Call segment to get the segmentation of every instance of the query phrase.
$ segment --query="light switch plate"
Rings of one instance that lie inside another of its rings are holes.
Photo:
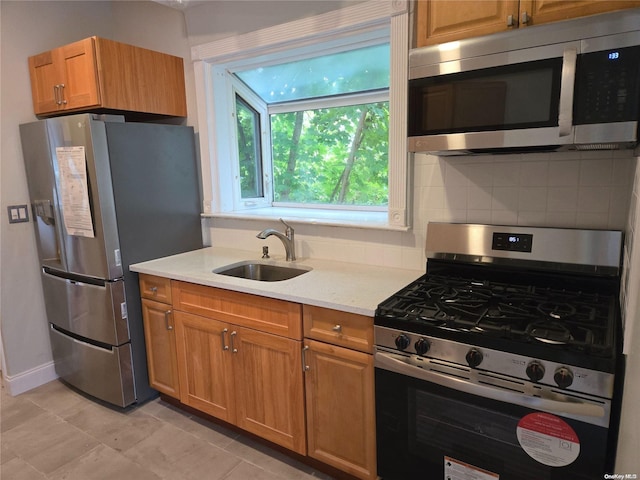
[[[9,223],[18,223],[29,222],[29,218],[28,207],[27,205],[12,205],[7,207],[9,220]]]

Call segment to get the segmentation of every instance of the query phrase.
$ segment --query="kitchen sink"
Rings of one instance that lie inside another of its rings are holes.
[[[213,273],[229,276],[259,281],[270,282],[281,281],[293,278],[308,272],[311,268],[298,266],[294,267],[263,263],[252,261],[244,261],[214,269]]]

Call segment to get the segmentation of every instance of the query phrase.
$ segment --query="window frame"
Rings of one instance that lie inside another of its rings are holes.
[[[332,214],[328,213],[323,223],[364,227],[403,230],[409,229],[408,188],[410,183],[406,143],[406,121],[393,121],[394,117],[406,119],[408,35],[407,1],[381,2],[374,0],[335,11],[246,34],[192,47],[192,58],[194,63],[202,168],[204,216],[246,218],[271,217],[270,209],[281,214],[286,205],[272,204],[272,177],[263,164],[265,197],[249,204],[240,201],[240,185],[238,180],[237,143],[235,121],[229,122],[229,98],[235,107],[235,95],[231,95],[241,82],[232,78],[231,72],[259,65],[281,63],[295,58],[299,50],[325,52],[344,50],[347,43],[353,48],[368,43],[379,43],[382,34],[390,41],[391,63],[391,75],[388,96],[390,113],[389,138],[389,201],[383,221],[379,215],[371,217],[357,212],[351,217],[345,215],[332,221]],[[261,146],[270,150],[269,118],[266,114],[260,118],[264,128]],[[329,212],[341,210],[330,205],[308,205],[309,209],[325,210]],[[297,217],[293,211],[291,217],[304,221],[306,208],[295,206],[301,211]],[[284,51],[288,51],[292,54],[283,56]],[[247,207],[254,211],[242,211]]]

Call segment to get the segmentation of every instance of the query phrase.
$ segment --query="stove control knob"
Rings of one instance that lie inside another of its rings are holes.
[[[557,385],[562,388],[567,388],[572,384],[573,380],[573,373],[569,368],[565,367],[559,367],[554,374],[554,379]]]
[[[396,346],[399,350],[404,350],[408,347],[410,343],[410,339],[405,333],[399,335],[395,338],[395,342]]]
[[[539,362],[534,360],[529,363],[526,368],[526,373],[528,377],[531,381],[536,382],[540,381],[544,376],[545,370],[544,366]]]
[[[467,353],[465,358],[467,362],[471,368],[476,368],[481,363],[483,359],[483,355],[481,351],[475,348],[471,348]]]
[[[416,352],[418,355],[422,355],[426,354],[429,350],[431,345],[430,345],[429,341],[423,338],[420,338],[414,345]]]

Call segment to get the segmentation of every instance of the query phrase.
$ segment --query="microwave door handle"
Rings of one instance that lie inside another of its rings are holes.
[[[561,137],[570,135],[572,131],[573,121],[572,115],[573,111],[573,106],[574,88],[576,72],[577,52],[576,48],[568,48],[564,50],[563,59],[563,63],[561,75],[560,97],[558,122],[559,126],[559,136]]]
[[[375,352],[375,366],[379,368],[433,383],[466,393],[533,409],[537,409],[549,412],[579,416],[586,422],[605,425],[608,420],[608,416],[604,406],[591,403],[583,402],[576,398],[555,395],[559,398],[566,398],[566,401],[530,396],[513,391],[500,389],[485,385],[472,383],[462,378],[452,377],[444,375],[404,362],[405,357],[385,352]]]

